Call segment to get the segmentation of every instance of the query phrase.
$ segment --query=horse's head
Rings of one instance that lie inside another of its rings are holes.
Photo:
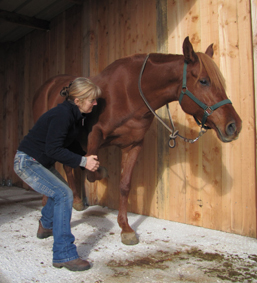
[[[214,61],[211,59],[213,55],[213,45],[210,45],[207,49],[205,53],[195,53],[188,37],[184,40],[183,49],[185,63],[184,68],[184,75],[181,95],[179,101],[183,110],[187,113],[194,116],[197,121],[201,121],[203,127],[208,127],[215,130],[219,139],[224,142],[229,142],[237,138],[242,126],[242,122],[232,105],[231,101],[227,98],[225,90],[225,80]]]

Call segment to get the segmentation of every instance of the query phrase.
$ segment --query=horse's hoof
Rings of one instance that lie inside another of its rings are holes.
[[[78,211],[81,211],[85,209],[85,207],[82,201],[81,202],[73,203],[73,208]]]
[[[93,172],[88,171],[90,172],[87,173],[87,178],[89,182],[95,182],[96,180],[100,180],[105,178],[108,177],[108,172],[106,168],[102,166],[100,166],[97,171]]]
[[[135,245],[139,243],[139,241],[137,237],[136,236],[135,232],[130,232],[132,233],[121,233],[121,240],[123,244],[128,245]]]

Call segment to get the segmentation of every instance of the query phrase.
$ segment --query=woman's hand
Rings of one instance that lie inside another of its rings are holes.
[[[87,156],[87,162],[85,168],[90,171],[94,172],[95,171],[99,168],[100,162],[98,161],[98,157],[95,155],[90,155],[92,156]]]

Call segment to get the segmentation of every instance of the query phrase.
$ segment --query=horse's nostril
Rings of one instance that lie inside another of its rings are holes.
[[[237,127],[236,129],[236,125],[235,122],[231,122],[233,123],[229,123],[226,128],[226,132],[228,136],[232,136],[236,131]]]

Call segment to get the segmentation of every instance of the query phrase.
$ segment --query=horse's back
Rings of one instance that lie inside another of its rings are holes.
[[[64,86],[68,86],[70,82],[76,78],[76,77],[68,75],[58,75],[49,79],[37,90],[33,99],[32,110],[33,108],[33,119],[35,123],[41,115],[50,109],[54,107],[59,103],[63,102],[64,98],[60,96],[60,91],[62,90]]]
[[[137,133],[142,122],[146,122],[146,119],[139,119],[143,114],[138,110],[145,106],[139,94],[137,85],[138,77],[146,54],[137,54],[119,59],[110,64],[101,72],[97,75],[90,78],[93,82],[101,88],[102,92],[102,96],[98,101],[98,105],[94,107],[93,112],[89,114],[90,118],[90,122],[88,126],[88,132],[90,132],[93,126],[97,124],[99,130],[100,128],[105,139],[115,136],[125,137],[126,141],[127,132],[135,128]],[[66,75],[58,75],[47,80],[38,90],[35,95],[33,103],[33,117],[35,122],[44,113],[64,100],[60,95],[60,92],[64,86],[69,86],[67,85],[77,77]],[[142,111],[148,111],[147,108]]]
[[[106,102],[114,101],[118,101],[120,94],[125,95],[124,88],[129,76],[133,75],[134,70],[133,67],[136,61],[142,61],[142,54],[135,54],[137,55],[130,56],[116,60],[111,64],[109,65],[100,73],[98,75],[91,78],[93,82],[97,84],[102,90],[103,94],[102,96]],[[60,103],[64,100],[59,94],[63,87],[68,86],[70,82],[74,80],[77,77],[69,75],[61,74],[50,78],[39,88],[35,94],[32,107],[33,111],[33,116],[34,122],[44,113],[55,106]]]

